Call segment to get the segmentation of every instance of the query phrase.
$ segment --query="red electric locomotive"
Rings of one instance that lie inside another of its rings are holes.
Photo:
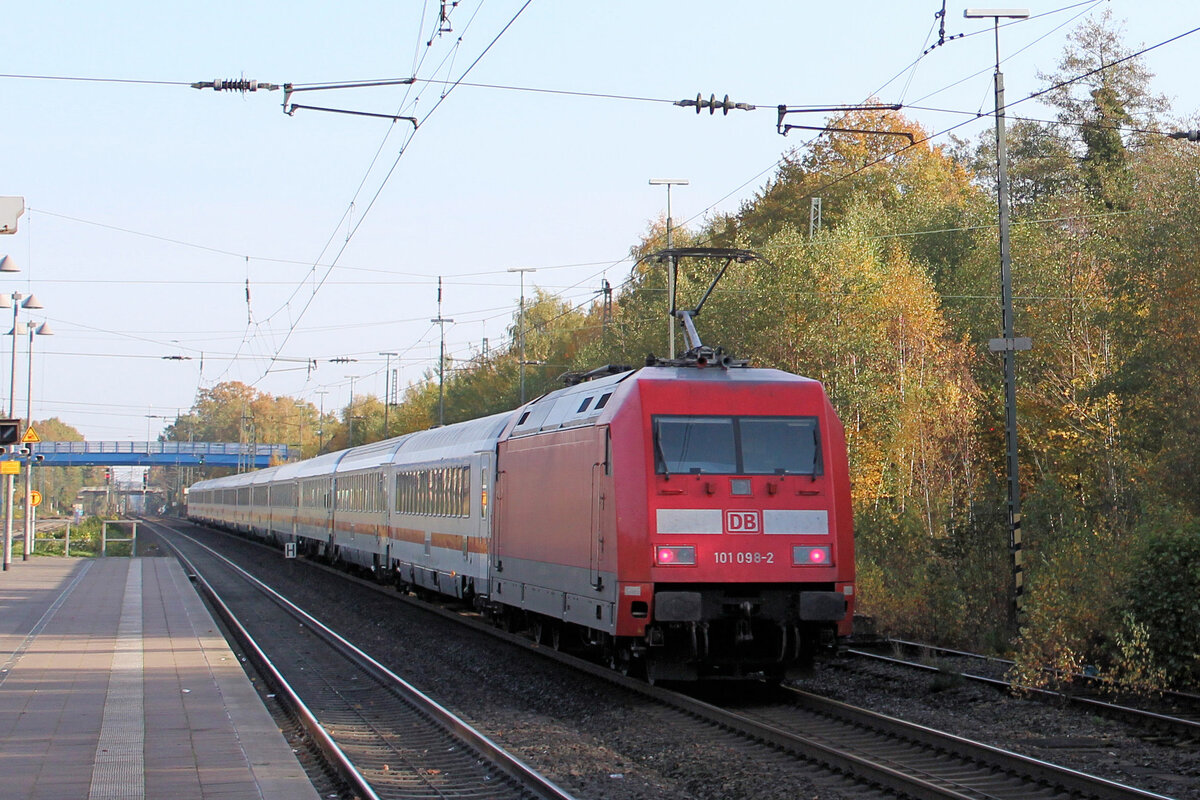
[[[551,394],[527,406],[499,439],[491,601],[532,614],[535,628],[570,623],[585,628],[622,666],[643,663],[650,679],[781,676],[810,660],[817,647],[850,632],[855,557],[843,430],[819,382],[775,370],[708,366],[699,360],[691,366],[650,366]],[[594,402],[603,405],[599,416],[582,418]]]

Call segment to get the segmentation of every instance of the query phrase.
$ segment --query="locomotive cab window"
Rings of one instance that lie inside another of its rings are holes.
[[[657,417],[655,421],[655,441],[656,471],[662,473],[724,474],[737,472],[736,448],[733,417]]]
[[[815,417],[771,417],[655,416],[653,422],[655,469],[658,474],[779,474],[821,475],[823,470],[818,421]]]

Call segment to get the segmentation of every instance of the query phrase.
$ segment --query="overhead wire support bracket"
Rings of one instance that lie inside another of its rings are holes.
[[[404,78],[375,81],[360,81],[299,86],[289,83],[283,85],[284,92],[283,109],[285,114],[293,116],[296,110],[302,109],[386,119],[411,122],[415,130],[420,124],[415,117],[335,108],[291,103],[291,99],[294,93],[299,92],[405,85],[411,85],[416,82],[414,78]]]
[[[786,136],[791,129],[811,130],[825,132],[857,133],[881,135],[890,135],[906,137],[909,141],[910,145],[915,144],[915,139],[912,133],[904,131],[893,131],[881,130],[859,129],[824,126],[785,125],[782,134]]]
[[[288,106],[285,112],[291,117],[296,110],[310,110],[386,119],[397,121],[407,121],[411,123],[415,129],[418,125],[418,121],[415,117],[368,112],[297,104],[292,103]]]
[[[832,106],[788,106],[784,104],[777,105],[777,132],[785,136],[791,129],[824,130],[843,132],[864,132],[873,133],[877,131],[859,131],[823,126],[819,127],[811,126],[785,124],[785,119],[789,114],[804,113],[834,113],[856,111],[900,111],[904,106],[898,103],[887,104],[838,105]],[[882,132],[886,133],[900,133],[898,132]]]

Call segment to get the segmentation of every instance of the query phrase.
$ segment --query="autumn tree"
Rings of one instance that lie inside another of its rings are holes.
[[[1134,58],[1123,41],[1123,26],[1114,22],[1110,9],[1105,9],[1099,16],[1087,19],[1069,35],[1067,45],[1054,73],[1039,73],[1039,78],[1049,83],[1044,98],[1056,109],[1064,140],[1070,143],[1080,162],[1082,179],[1091,196],[1110,208],[1118,207],[1128,187],[1127,160],[1130,141],[1145,138],[1141,132],[1156,128],[1158,115],[1168,108],[1165,98],[1152,92],[1150,85],[1153,76],[1142,59]]]

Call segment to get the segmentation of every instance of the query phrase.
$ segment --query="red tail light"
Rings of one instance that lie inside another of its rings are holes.
[[[660,566],[692,566],[696,564],[694,546],[672,545],[668,546],[660,545],[655,547],[655,563]]]
[[[793,564],[799,566],[827,566],[832,564],[831,548],[827,546],[793,546]]]

